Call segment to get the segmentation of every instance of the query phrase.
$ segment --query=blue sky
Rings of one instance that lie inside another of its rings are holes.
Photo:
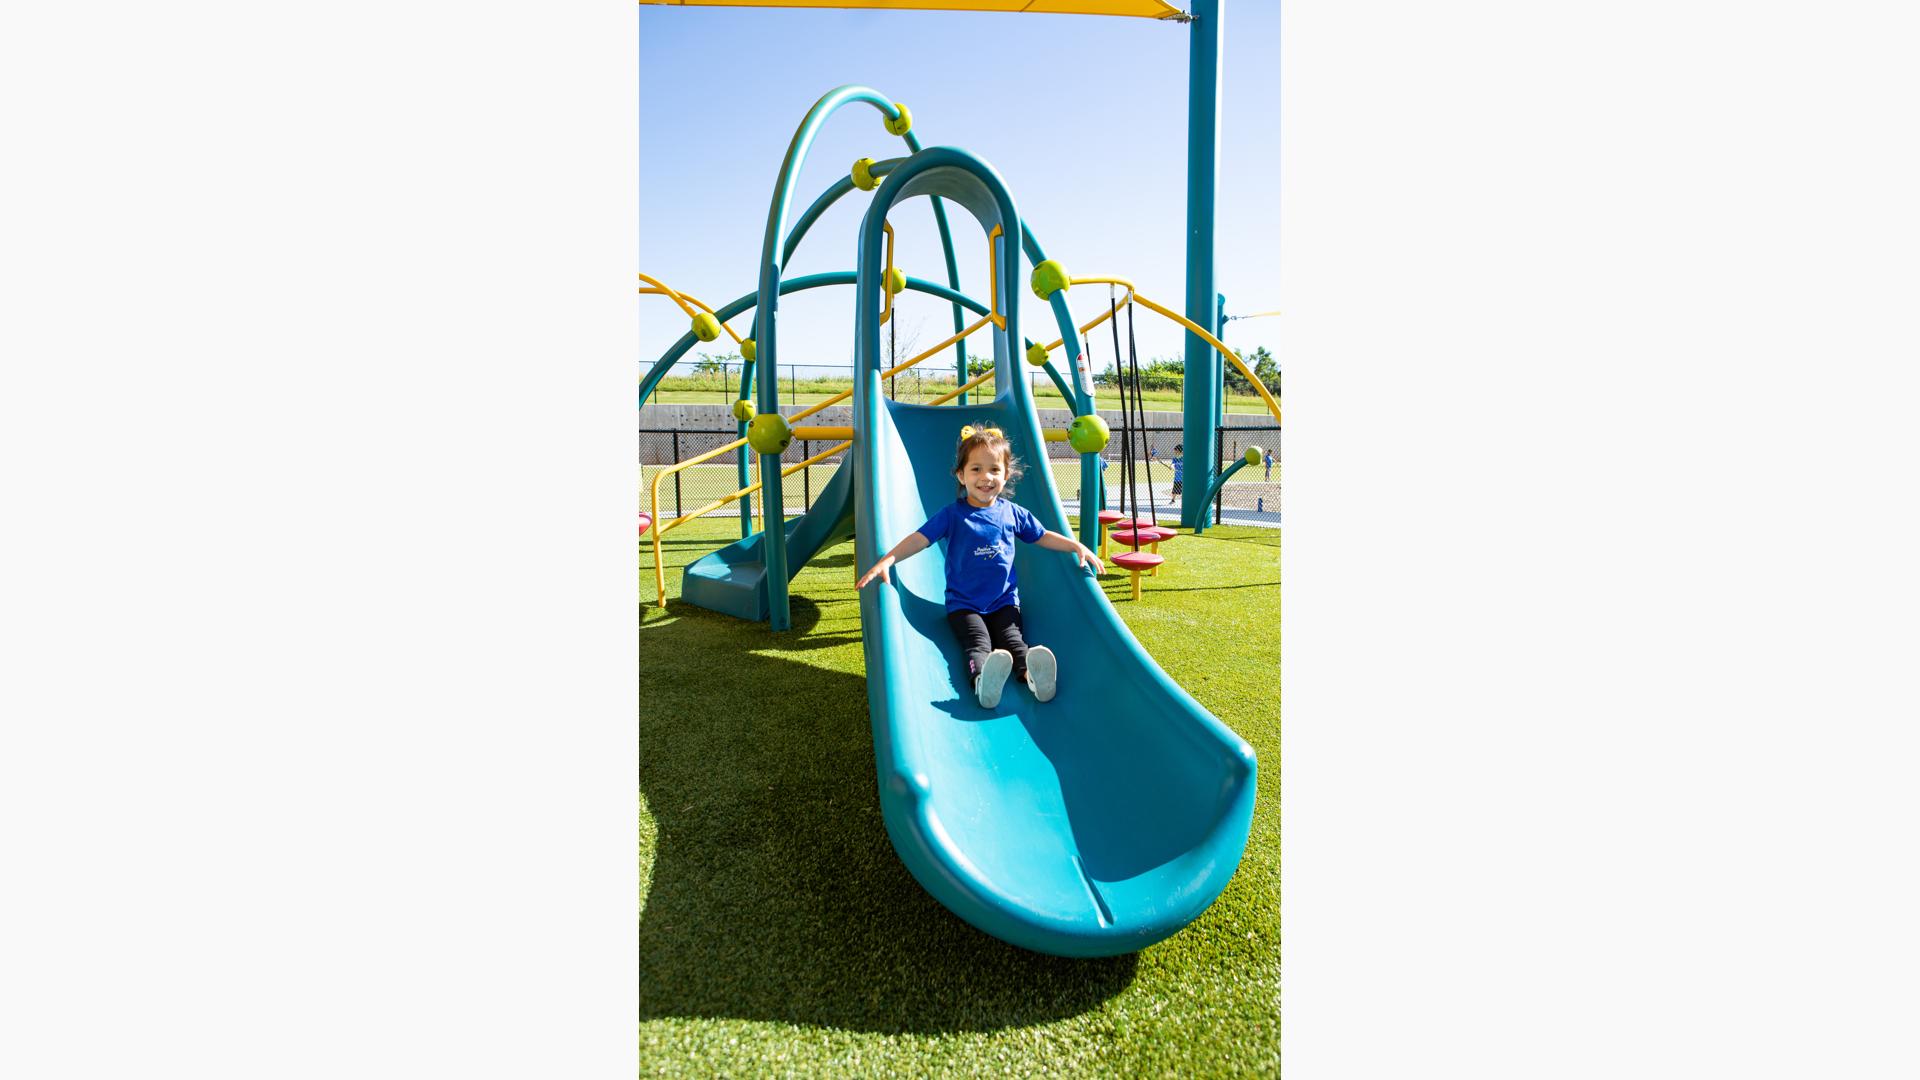
[[[908,106],[921,144],[962,146],[991,163],[1007,181],[1026,223],[1071,274],[1129,277],[1147,297],[1183,309],[1187,31],[1184,25],[1129,18],[1014,14],[640,7],[640,269],[715,306],[751,291],[774,182],[792,133],[814,100],[840,84],[865,84]],[[1279,4],[1228,3],[1221,129],[1217,278],[1231,314],[1279,308]],[[798,293],[782,303],[780,362],[846,365],[851,358],[852,289]],[[814,142],[795,194],[794,216],[861,157],[886,158],[905,152],[871,108],[853,105],[838,112]],[[854,237],[869,196],[856,190],[815,224],[787,270],[791,274],[854,269]],[[929,202],[921,198],[895,211],[896,263],[917,276],[945,280]],[[901,348],[914,333],[922,350],[952,333],[950,306],[910,293],[901,306]],[[686,318],[663,297],[641,300],[642,366],[650,363],[686,329]],[[963,291],[985,296],[985,244],[964,213],[952,215]],[[1141,358],[1180,355],[1179,328],[1142,310],[1136,323]],[[1243,350],[1276,343],[1277,318],[1229,323],[1226,341]],[[1105,307],[1106,289],[1088,286],[1073,295],[1076,322]],[[1095,343],[1096,367],[1110,355],[1110,341]],[[968,341],[982,355],[991,350],[983,333]],[[745,335],[750,315],[732,321]]]

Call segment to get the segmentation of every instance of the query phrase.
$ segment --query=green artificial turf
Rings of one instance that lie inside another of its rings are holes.
[[[737,537],[737,524],[702,519],[665,536],[669,605],[656,608],[650,542],[641,544],[639,1048],[643,1076],[1040,1076],[1171,1077],[1279,1075],[1280,817],[1279,782],[1280,536],[1277,530],[1223,527],[1163,544],[1167,565],[1133,603],[1126,574],[1110,570],[1104,588],[1134,633],[1170,676],[1255,748],[1259,764],[1256,806],[1243,863],[1219,899],[1189,927],[1137,954],[1098,960],[1057,959],[1010,946],[965,924],[925,893],[895,856],[880,816],[850,540],[819,555],[792,583],[793,630],[784,634],[679,602],[679,567]]]

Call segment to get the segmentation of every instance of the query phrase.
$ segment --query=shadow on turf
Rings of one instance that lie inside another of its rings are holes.
[[[743,646],[759,628],[673,601],[674,624],[660,626],[642,642],[639,789],[657,824],[657,845],[639,925],[640,1018],[739,1018],[878,1032],[942,1033],[1019,1027],[1087,1012],[1130,985],[1137,956],[1070,961],[1020,950],[974,929],[933,900],[902,866],[885,833],[880,813],[863,677]],[[794,652],[849,642],[843,634],[808,641],[820,607],[799,595],[792,602],[794,634],[781,636]]]

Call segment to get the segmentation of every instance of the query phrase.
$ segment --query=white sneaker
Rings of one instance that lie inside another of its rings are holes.
[[[996,650],[992,652],[983,664],[976,680],[975,687],[980,706],[993,709],[999,703],[1004,685],[1012,669],[1012,656],[1007,650]]]
[[[1027,682],[1037,701],[1047,702],[1055,696],[1057,685],[1057,661],[1050,649],[1044,646],[1033,646],[1027,652]]]

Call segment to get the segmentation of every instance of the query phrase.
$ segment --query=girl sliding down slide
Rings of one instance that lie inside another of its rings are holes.
[[[1014,539],[1073,554],[1098,574],[1105,570],[1097,555],[1074,539],[1045,529],[1030,512],[1000,496],[1022,473],[1007,441],[997,428],[963,433],[954,473],[963,493],[874,563],[856,584],[862,589],[876,578],[890,582],[889,566],[946,539],[946,604],[949,622],[967,658],[980,706],[996,707],[1009,674],[1024,680],[1039,702],[1051,701],[1057,688],[1057,659],[1048,647],[1024,643],[1014,563]]]

